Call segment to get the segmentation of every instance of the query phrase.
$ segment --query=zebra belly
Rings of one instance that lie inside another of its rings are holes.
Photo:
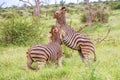
[[[67,40],[63,40],[63,43],[68,47],[75,50],[79,50],[79,46],[78,46],[75,44],[74,44],[71,42]]]

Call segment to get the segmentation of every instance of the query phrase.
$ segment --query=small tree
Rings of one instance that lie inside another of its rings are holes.
[[[108,0],[108,2],[110,14],[112,13],[112,5],[111,4],[112,0]]]
[[[34,7],[34,15],[38,17],[40,17],[40,5],[45,2],[38,0],[34,0],[35,5],[31,4],[33,3],[28,0],[27,1],[23,0],[18,0],[28,4],[33,7]]]
[[[57,4],[57,0],[55,0],[55,6]]]
[[[95,22],[106,23],[108,21],[108,17],[109,17],[108,13],[106,13],[104,9],[106,8],[102,5],[100,6],[92,6],[91,4],[87,4],[87,7],[84,14],[82,15],[81,16],[81,21],[86,23],[86,25],[91,26],[93,26],[91,25]]]
[[[5,3],[4,1],[1,5],[0,3],[0,9]]]
[[[77,3],[79,3],[79,0],[77,0]]]
[[[64,6],[65,2],[64,0],[61,0],[60,3],[61,6]]]

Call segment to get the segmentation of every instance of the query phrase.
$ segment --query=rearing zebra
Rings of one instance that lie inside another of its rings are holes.
[[[63,30],[64,32],[63,39],[63,43],[67,46],[71,48],[71,49],[78,50],[79,53],[82,59],[83,62],[85,58],[89,60],[90,58],[90,53],[92,52],[94,55],[94,61],[96,61],[96,56],[93,43],[92,43],[90,39],[82,34],[79,33],[74,31],[71,27],[66,24],[65,14],[66,12],[66,7],[61,7],[54,13],[54,17],[56,20],[56,24],[57,28]]]
[[[57,29],[53,26],[51,29],[51,33],[50,31],[51,36],[49,37],[51,41],[47,44],[40,44],[31,46],[28,50],[27,55],[27,67],[25,67],[33,70],[39,70],[41,65],[45,64],[47,61],[51,60],[53,64],[55,61],[55,60],[59,60],[58,61],[59,66],[62,66],[62,51],[61,46],[60,46],[62,42],[61,41],[60,36],[58,30],[59,29]],[[37,62],[38,63],[38,67],[34,68],[31,66],[33,62]]]

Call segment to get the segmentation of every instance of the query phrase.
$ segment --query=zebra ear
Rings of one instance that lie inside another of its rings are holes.
[[[67,8],[64,6],[60,7],[59,6],[59,10],[67,11]]]
[[[62,8],[61,6],[61,10],[66,11],[67,11],[67,9],[64,5]]]

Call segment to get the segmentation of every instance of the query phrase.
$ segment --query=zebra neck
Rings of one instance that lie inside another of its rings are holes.
[[[66,19],[64,18],[59,18],[56,20],[56,24],[57,23],[61,25],[66,25]]]
[[[55,42],[51,42],[51,44],[58,45],[56,47],[59,45],[61,45],[61,42],[57,41],[53,41]]]
[[[53,40],[53,41],[49,43],[52,44],[56,44],[61,45],[61,40],[59,39],[55,39],[57,40]]]
[[[56,40],[55,43],[60,45],[61,43],[61,41],[60,40]]]

